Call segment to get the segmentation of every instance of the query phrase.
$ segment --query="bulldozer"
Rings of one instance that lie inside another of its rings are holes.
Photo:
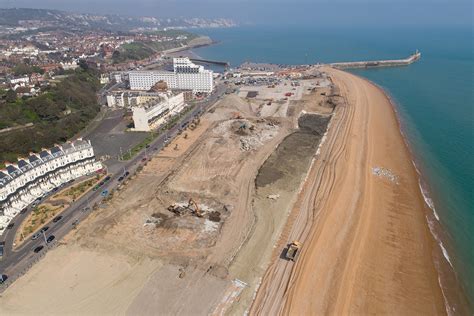
[[[289,260],[296,261],[297,258],[299,254],[299,251],[301,247],[301,243],[298,241],[293,241],[293,242],[289,244],[286,252],[285,257]]]

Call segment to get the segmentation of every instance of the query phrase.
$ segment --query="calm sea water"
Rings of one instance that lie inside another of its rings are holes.
[[[471,29],[350,29],[328,29],[249,27],[200,31],[221,42],[216,45],[195,49],[196,54],[206,58],[229,61],[235,67],[245,61],[265,62],[285,64],[304,64],[309,63],[377,59],[402,58],[419,49],[422,53],[422,60],[408,67],[352,71],[369,79],[381,86],[389,93],[396,103],[403,130],[412,150],[417,167],[421,172],[424,183],[436,213],[433,217],[442,228],[441,240],[445,249],[445,256],[454,268],[470,301],[474,302],[474,202],[473,198],[474,176],[473,160],[474,154],[474,73],[473,34]]]

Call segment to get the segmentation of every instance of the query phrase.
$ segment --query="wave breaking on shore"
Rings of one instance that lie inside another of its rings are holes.
[[[450,267],[450,271],[460,286],[459,281],[450,256],[441,238],[442,229],[439,215],[436,211],[435,205],[423,175],[415,160],[416,156],[413,151],[413,147],[404,131],[401,117],[397,107],[397,103],[387,90],[373,82],[371,82],[383,91],[389,100],[396,117],[401,135],[405,143],[412,158],[412,165],[413,165],[417,175],[419,188],[422,196],[427,207],[431,210],[431,214],[427,213],[425,216],[428,227],[431,234],[436,245],[439,246],[439,252]],[[438,274],[438,281],[443,297],[447,315],[453,315],[456,311],[455,304],[451,302],[446,291],[448,287],[449,279],[448,281],[449,276],[445,275],[442,270],[441,263],[436,260],[436,256],[433,256],[433,260]]]

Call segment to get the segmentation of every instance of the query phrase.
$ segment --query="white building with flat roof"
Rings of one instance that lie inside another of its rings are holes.
[[[95,160],[94,152],[90,141],[80,139],[57,146],[55,146],[50,149],[44,149],[38,154],[32,153],[26,158],[19,158],[16,163],[6,163],[6,168],[0,171],[0,235],[12,219],[22,210],[36,200],[52,190],[69,181],[90,173],[94,172],[102,168],[101,163]]]
[[[213,71],[204,69],[204,67],[193,63],[187,58],[173,58],[173,72],[159,71],[133,71],[129,72],[129,79],[130,89],[135,90],[150,90],[157,82],[162,81],[166,82],[169,89],[191,90],[195,93],[200,92],[210,93],[213,89]]]
[[[170,92],[166,93],[160,93],[160,97],[149,101],[143,104],[132,107],[134,126],[134,131],[149,131],[156,128],[165,123],[167,119],[177,114],[183,110],[185,106],[184,97],[184,93],[173,94]]]

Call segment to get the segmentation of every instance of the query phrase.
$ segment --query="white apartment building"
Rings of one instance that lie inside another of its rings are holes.
[[[76,60],[72,60],[71,62],[60,62],[61,67],[65,70],[74,70],[79,67],[79,65]]]
[[[17,84],[21,86],[24,86],[29,84],[30,80],[31,79],[27,76],[23,76],[25,77],[21,77],[13,78],[9,79],[9,83],[12,85],[16,85]]]
[[[177,114],[184,109],[185,105],[184,98],[184,93],[173,94],[170,92],[166,93],[160,93],[160,98],[150,100],[144,104],[133,107],[132,106],[134,126],[134,131],[150,131],[165,123],[167,119]]]
[[[155,99],[160,99],[163,95],[163,93],[154,92],[132,91],[126,91],[120,90],[122,91],[116,91],[110,92],[106,97],[108,107],[131,107],[139,105]]]
[[[102,163],[95,161],[94,152],[90,141],[80,139],[56,146],[48,150],[44,149],[38,154],[32,153],[26,158],[19,158],[17,162],[12,164],[6,164],[6,169],[0,171],[0,235],[4,230],[9,223],[19,212],[37,199],[54,189],[67,182],[82,176],[96,171],[102,168]]]
[[[173,58],[173,72],[157,71],[133,71],[129,72],[129,79],[130,89],[135,90],[149,90],[159,81],[165,81],[170,89],[191,90],[195,93],[200,92],[210,93],[213,89],[213,73],[211,70],[207,70],[202,66],[196,65],[189,60],[189,58]]]

